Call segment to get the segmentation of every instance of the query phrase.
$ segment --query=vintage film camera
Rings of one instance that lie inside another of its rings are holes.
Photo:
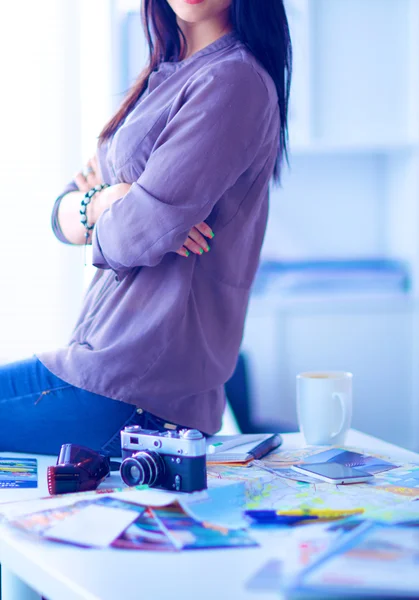
[[[128,486],[147,484],[152,487],[173,491],[190,492],[206,489],[207,485],[206,468],[206,440],[202,433],[195,429],[183,429],[179,431],[169,431],[165,432],[143,429],[137,425],[125,427],[121,432],[122,463],[120,469],[120,473],[123,480]]]

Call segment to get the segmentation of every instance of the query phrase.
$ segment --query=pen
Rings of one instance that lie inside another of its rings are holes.
[[[316,516],[308,516],[286,515],[278,515],[276,511],[270,510],[249,510],[245,511],[245,515],[249,517],[256,523],[261,524],[265,524],[292,525],[298,523],[314,520],[318,520]]]
[[[257,522],[262,522],[285,523],[289,520],[288,524],[292,524],[292,519],[295,522],[300,521],[324,519],[325,520],[336,520],[363,513],[365,509],[332,510],[332,509],[297,509],[286,511],[276,510],[249,510],[245,511],[245,514]]]
[[[315,516],[319,518],[332,519],[336,519],[363,513],[364,509],[363,508],[349,509],[306,509],[294,509],[283,511],[279,510],[275,513],[282,516],[286,515],[289,516]]]
[[[255,459],[259,459],[266,455],[272,450],[276,448],[282,444],[282,438],[280,434],[272,434],[265,440],[263,440],[255,447],[249,452],[253,457]]]

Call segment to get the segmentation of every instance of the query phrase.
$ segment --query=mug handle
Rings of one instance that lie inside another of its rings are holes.
[[[331,434],[332,439],[338,436],[346,426],[349,419],[350,418],[348,405],[346,395],[335,391],[332,395],[333,400],[337,399],[339,401],[342,412],[342,416],[340,425],[338,430]]]

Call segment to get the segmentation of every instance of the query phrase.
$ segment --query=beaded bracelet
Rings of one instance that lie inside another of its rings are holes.
[[[85,236],[85,244],[86,246],[91,231],[94,227],[94,225],[89,225],[86,212],[87,208],[91,201],[94,194],[101,191],[110,185],[105,183],[97,185],[86,192],[81,202],[81,206],[80,213],[82,215],[80,221],[85,228],[86,231]]]

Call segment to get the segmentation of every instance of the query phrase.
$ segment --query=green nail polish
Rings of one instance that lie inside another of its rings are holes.
[[[206,251],[209,252],[211,248],[210,247],[208,244]]]
[[[199,250],[200,255],[201,254],[202,255],[204,251],[203,250],[201,247]]]
[[[187,250],[185,252],[186,254],[186,256],[187,258],[190,254],[191,253]]]
[[[214,234],[215,236],[214,232],[211,231],[211,238],[214,238]]]

